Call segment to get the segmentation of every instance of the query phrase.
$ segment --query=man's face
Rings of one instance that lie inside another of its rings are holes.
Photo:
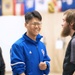
[[[66,15],[64,15],[63,18],[62,26],[63,28],[61,34],[62,37],[66,37],[66,36],[70,35],[70,26],[69,25],[66,21]]]
[[[38,35],[41,29],[41,22],[36,18],[34,18],[31,20],[25,25],[27,29],[27,34],[28,32],[29,36],[33,36],[33,37]]]

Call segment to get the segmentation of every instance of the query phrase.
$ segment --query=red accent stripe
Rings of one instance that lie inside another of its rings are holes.
[[[16,8],[15,10],[16,6],[16,0],[13,0],[13,15],[17,15],[15,14]]]
[[[57,0],[52,0],[55,6],[57,5]]]
[[[24,15],[24,4],[22,2],[21,7],[20,15]]]

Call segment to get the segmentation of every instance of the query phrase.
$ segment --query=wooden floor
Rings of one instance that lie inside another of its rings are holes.
[[[48,75],[61,75],[63,74],[57,73],[51,73]],[[4,75],[12,75],[12,73],[10,72],[6,72],[6,74]]]

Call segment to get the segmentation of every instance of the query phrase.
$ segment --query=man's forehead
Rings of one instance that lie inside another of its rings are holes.
[[[29,21],[32,22],[39,22],[39,19],[37,18],[33,18]]]
[[[67,15],[63,15],[63,18],[61,19],[65,20]]]

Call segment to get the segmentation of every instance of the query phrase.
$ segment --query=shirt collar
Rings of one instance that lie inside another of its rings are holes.
[[[73,38],[75,35],[75,31],[72,36]]]

